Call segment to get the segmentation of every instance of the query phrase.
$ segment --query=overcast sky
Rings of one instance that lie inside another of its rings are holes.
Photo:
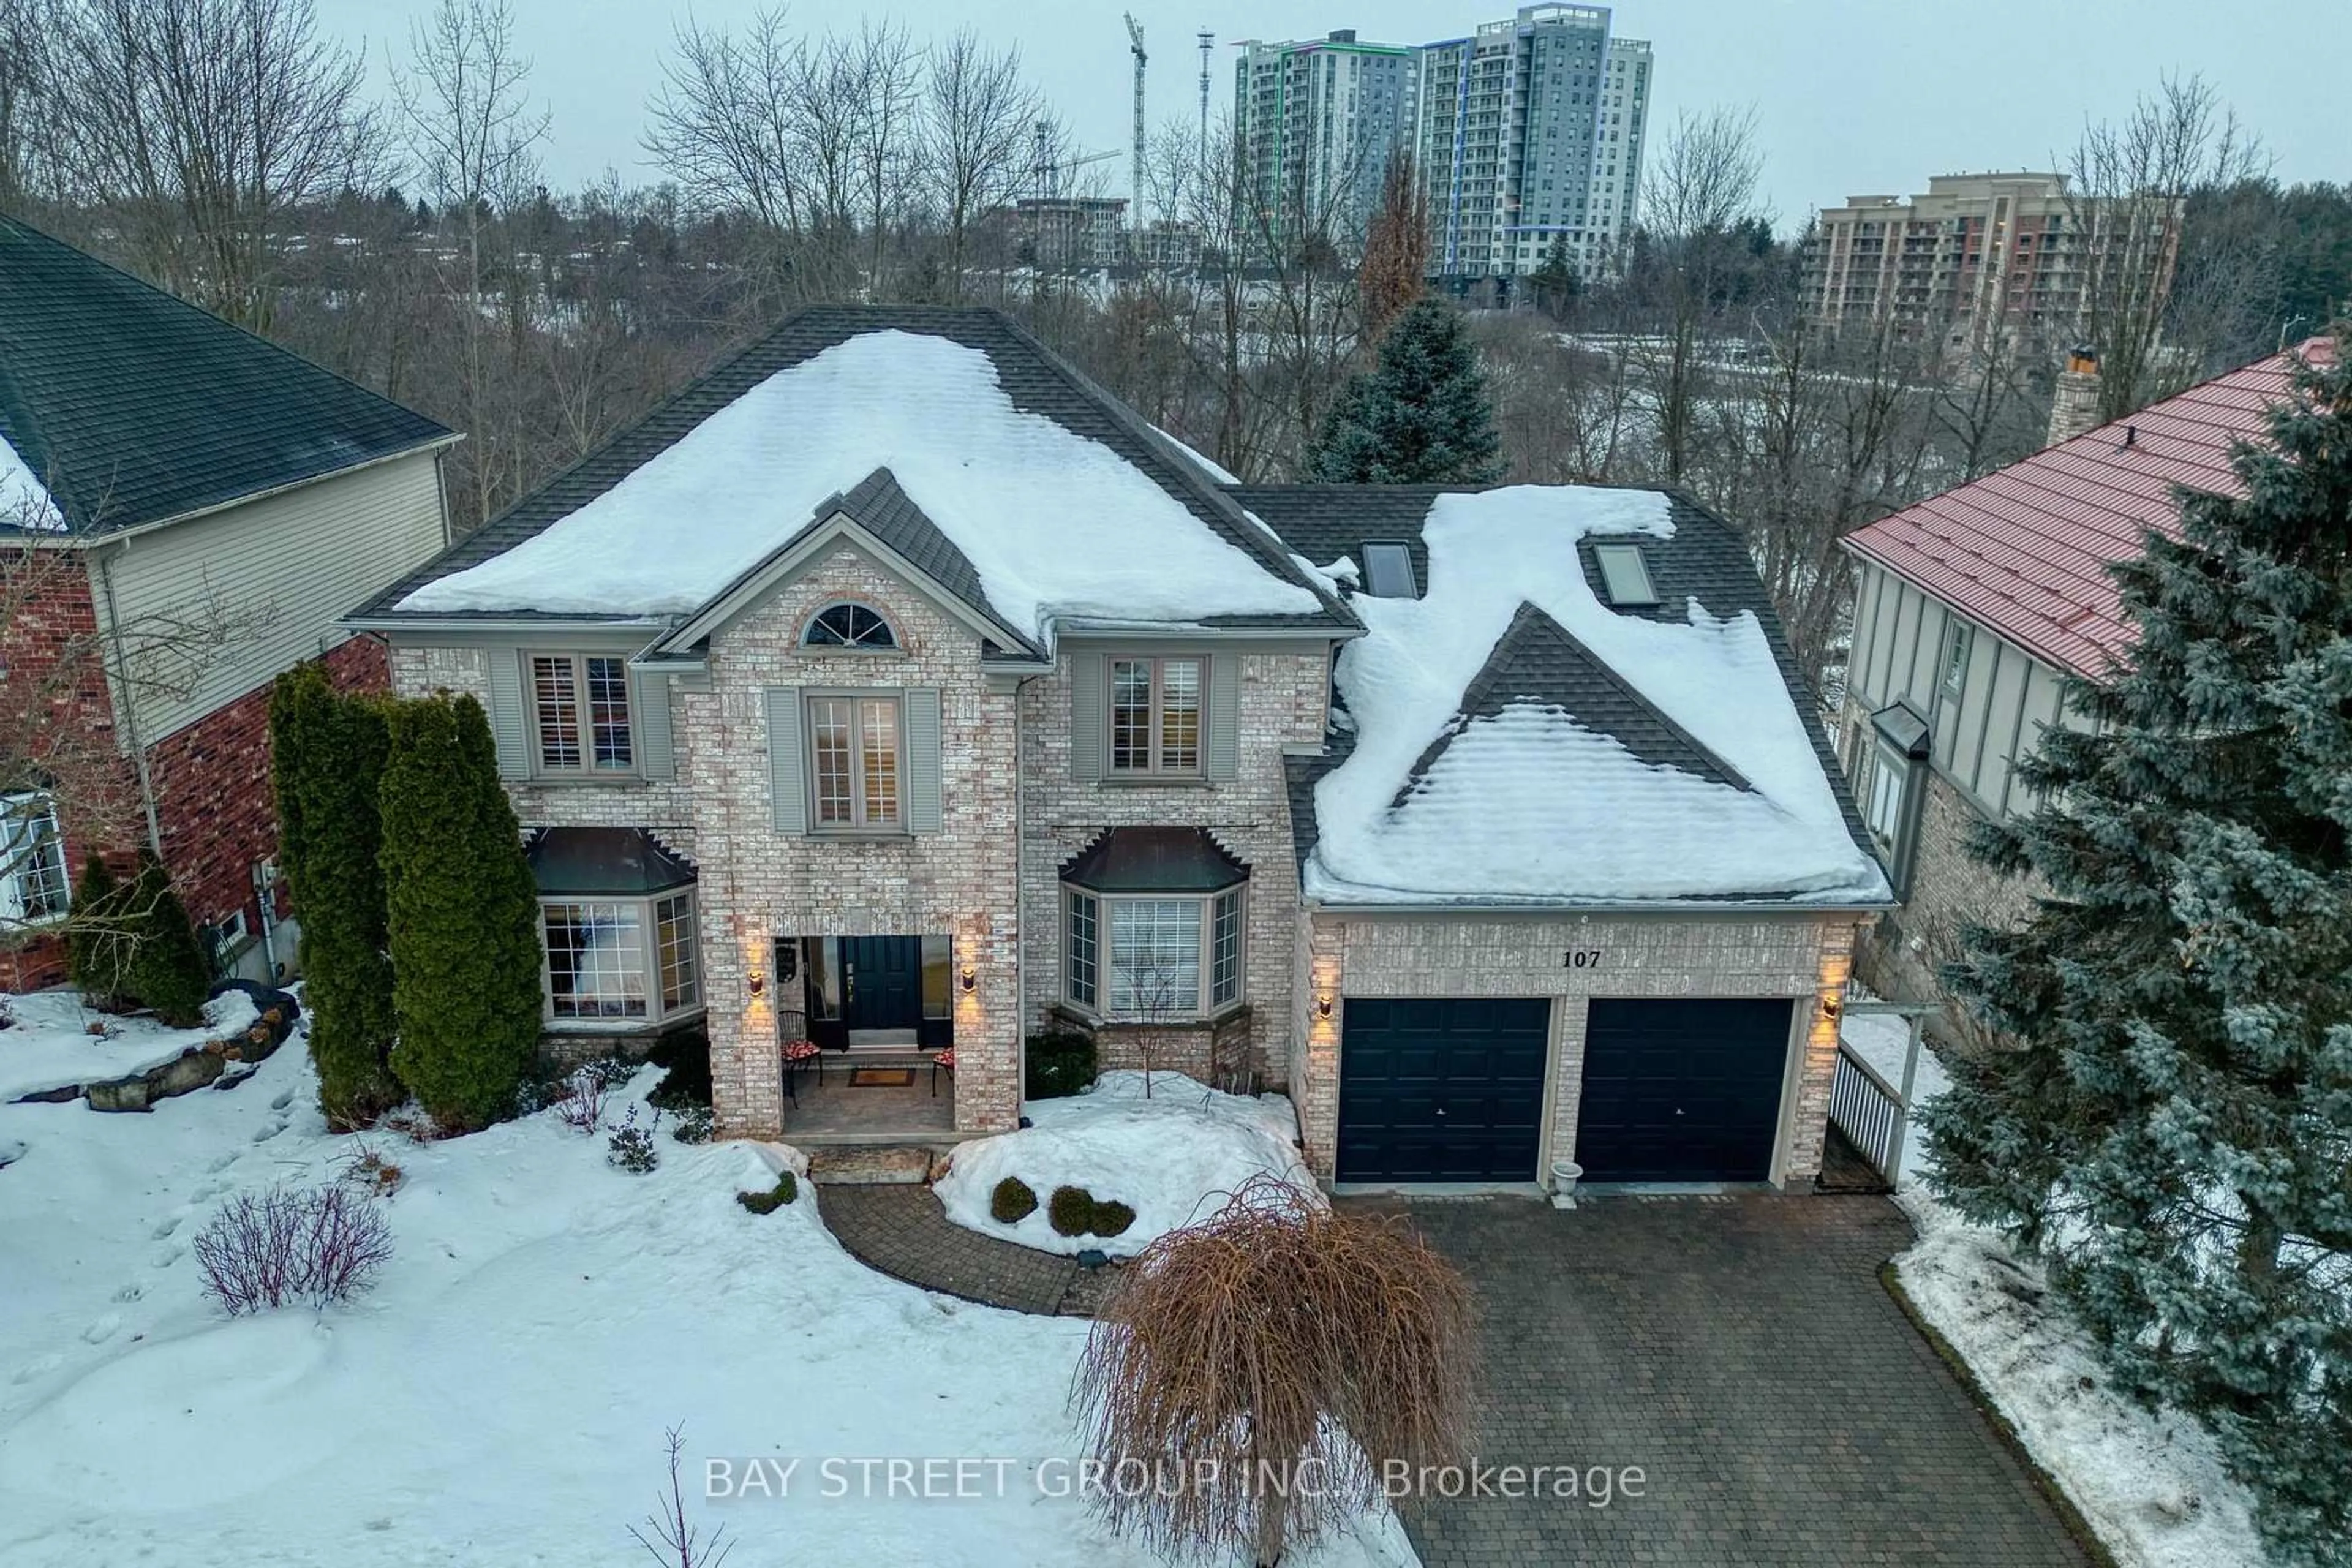
[[[2201,70],[2265,141],[2283,181],[2352,180],[2352,138],[2332,97],[2306,90],[2310,73],[2336,77],[2352,41],[2352,6],[2340,0],[1648,0],[1615,7],[1614,31],[1654,44],[1658,96],[1651,123],[1661,130],[1679,110],[1753,103],[1758,112],[1770,207],[1784,230],[1853,193],[1913,193],[1934,173],[2044,166],[2074,141],[2085,116],[2116,116],[2168,71]],[[659,178],[639,144],[645,110],[686,0],[513,0],[521,44],[536,63],[530,89],[553,118],[544,161],[552,185],[573,186],[614,168],[626,184]],[[1130,139],[1130,67],[1119,5],[1109,0],[940,0],[893,6],[807,0],[791,10],[799,26],[854,25],[859,14],[904,17],[919,34],[942,34],[969,24],[999,44],[1019,44],[1031,72],[1090,150],[1125,150]],[[1460,36],[1516,8],[1465,0],[1131,0],[1150,47],[1149,117],[1197,116],[1200,28],[1216,33],[1213,113],[1230,103],[1234,41],[1307,37],[1352,26],[1366,41],[1417,43]],[[425,14],[432,0],[319,0],[326,26],[366,47],[379,85],[388,50],[405,59],[409,17]],[[761,0],[695,0],[690,10],[708,26],[748,19]],[[1124,159],[1108,163],[1113,194],[1125,194]]]

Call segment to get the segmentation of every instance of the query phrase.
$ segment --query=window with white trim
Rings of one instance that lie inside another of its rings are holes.
[[[53,796],[46,792],[19,792],[0,795],[0,921],[16,924],[33,924],[64,918],[69,908],[70,884]]]
[[[1198,774],[1202,767],[1202,713],[1207,661],[1202,657],[1136,657],[1110,658],[1110,771],[1118,774]]]
[[[1909,761],[1890,746],[1881,742],[1872,747],[1872,759],[1865,802],[1865,822],[1884,850],[1890,855],[1895,852],[1900,839],[1906,793],[1910,767]]]
[[[1151,1022],[1201,1018],[1240,1002],[1244,993],[1244,889],[1238,887],[1220,894],[1102,894],[1073,887],[1065,889],[1064,994],[1067,1001],[1116,1022]]]
[[[802,642],[808,647],[869,650],[894,649],[898,646],[894,629],[883,616],[864,604],[845,602],[828,606],[810,620]]]
[[[538,768],[542,773],[583,776],[625,774],[635,769],[626,658],[620,655],[532,654],[528,660]]]
[[[814,810],[812,823],[819,830],[843,832],[891,832],[902,828],[903,734],[900,702],[897,696],[851,695],[815,695],[808,699],[808,748]]]
[[[691,888],[650,899],[556,898],[541,900],[545,1017],[553,1022],[656,1022],[700,1005],[694,892]]]

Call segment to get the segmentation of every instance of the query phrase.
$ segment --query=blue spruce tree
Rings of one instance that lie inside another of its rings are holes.
[[[1933,1186],[1960,1212],[2036,1247],[2130,1388],[2197,1414],[2214,1429],[2235,1472],[2257,1490],[2265,1532],[2288,1550],[2333,1565],[2352,1563],[2352,339],[2339,336],[2333,363],[2301,365],[2261,445],[2242,446],[2231,459],[2244,494],[2183,493],[2179,538],[2150,535],[2144,557],[2116,569],[2139,637],[2127,666],[2106,686],[2073,694],[2092,725],[2051,731],[2020,774],[2044,804],[2032,818],[1980,835],[1979,856],[2045,885],[2032,919],[2014,932],[1975,931],[1947,980],[2008,1043],[1958,1065],[1954,1089],[1924,1113],[1940,1167]]]
[[[1406,308],[1381,341],[1376,369],[1350,379],[1329,410],[1307,458],[1308,478],[1317,482],[1395,484],[1482,484],[1499,479],[1504,471],[1487,388],[1457,311],[1425,298]]]

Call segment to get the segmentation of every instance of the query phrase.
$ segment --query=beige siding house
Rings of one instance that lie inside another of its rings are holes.
[[[559,1050],[596,1051],[687,1028],[708,1036],[722,1130],[804,1142],[943,1142],[1016,1125],[1034,1038],[1086,1035],[1102,1068],[1150,1066],[1231,1089],[1291,1093],[1308,1163],[1335,1182],[1538,1184],[1571,1161],[1602,1179],[1809,1184],[1820,1163],[1838,994],[1856,934],[1889,897],[1822,735],[1808,725],[1768,604],[1728,529],[1659,492],[1561,489],[1464,493],[1242,489],[1132,415],[993,311],[820,309],[802,312],[486,529],[374,596],[350,622],[387,640],[400,690],[469,692],[485,705],[541,883],[545,1024]]]

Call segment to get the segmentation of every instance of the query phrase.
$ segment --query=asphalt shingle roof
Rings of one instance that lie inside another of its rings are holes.
[[[446,427],[12,218],[0,217],[0,434],[54,500],[74,534],[99,535],[158,521],[326,475],[447,438]]]
[[[418,587],[506,552],[593,500],[768,378],[863,333],[894,331],[941,337],[986,354],[1014,408],[1048,417],[1072,433],[1100,443],[1137,468],[1224,542],[1239,549],[1278,580],[1306,587],[1324,603],[1320,612],[1300,616],[1203,616],[1213,626],[1353,628],[1353,616],[1256,526],[1201,467],[1129,408],[1043,345],[1010,317],[994,309],[827,306],[805,308],[684,387],[673,397],[444,553],[378,595],[359,613],[369,619],[401,616],[397,605]],[[470,613],[505,620],[513,611]],[[456,618],[445,611],[428,618]]]

